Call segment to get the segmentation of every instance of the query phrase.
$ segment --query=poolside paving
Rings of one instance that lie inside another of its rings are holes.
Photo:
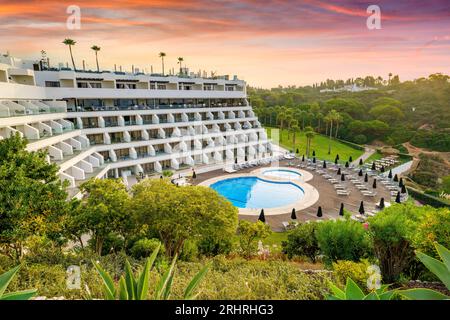
[[[393,202],[390,193],[378,180],[376,191],[378,193],[373,197],[369,197],[362,195],[360,191],[349,181],[342,182],[351,193],[347,196],[338,196],[332,184],[316,172],[303,168],[301,169],[313,173],[313,179],[307,182],[319,191],[319,200],[313,205],[303,210],[296,212],[297,221],[317,220],[322,219],[339,218],[339,210],[341,203],[344,203],[344,208],[353,213],[357,214],[361,200],[364,201],[365,212],[375,209],[375,206],[383,196],[386,202]],[[283,222],[290,222],[291,210],[284,214],[274,215],[266,215],[266,221],[271,227],[273,231],[284,231]],[[225,173],[222,169],[213,171],[197,174],[197,178],[192,182],[195,186],[206,180],[219,176],[233,175]],[[292,166],[289,164],[300,164],[299,160],[294,161],[290,160],[282,160],[276,165],[279,166],[297,168],[296,166]],[[240,215],[240,219],[251,221],[257,221],[258,216]],[[369,191],[373,191],[372,184],[374,179],[369,177],[369,182],[366,184]],[[322,206],[323,217],[319,219],[316,215],[319,206]],[[239,173],[249,173],[258,167],[244,169],[239,171]],[[330,169],[330,176],[334,173]],[[340,178],[335,172],[336,178]],[[259,167],[269,167],[269,165]],[[357,175],[357,173],[352,172],[352,174]]]

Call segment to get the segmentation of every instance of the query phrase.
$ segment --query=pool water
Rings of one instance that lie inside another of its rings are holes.
[[[263,173],[264,176],[280,178],[289,179],[300,179],[302,175],[302,174],[295,171],[284,169],[268,169],[270,170],[265,170]]]
[[[239,177],[222,180],[210,185],[210,187],[229,200],[235,206],[239,208],[271,208],[284,206],[301,200],[304,196],[304,192],[302,188],[290,182],[273,182],[254,177]]]

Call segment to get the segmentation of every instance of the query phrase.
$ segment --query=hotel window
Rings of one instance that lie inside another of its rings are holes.
[[[45,87],[60,87],[60,82],[58,81],[45,81]]]
[[[166,90],[166,85],[164,84],[157,84],[157,89],[160,90]]]
[[[116,88],[119,89],[125,89],[125,87],[126,89],[125,84],[121,83],[116,83]]]
[[[102,87],[101,83],[90,83],[91,88],[102,88]]]
[[[88,83],[84,82],[78,82],[77,84],[78,88],[88,88]]]
[[[227,91],[235,91],[235,87],[233,86],[226,86],[225,89]]]

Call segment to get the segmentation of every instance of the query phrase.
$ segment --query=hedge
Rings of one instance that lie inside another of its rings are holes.
[[[355,149],[364,151],[365,150],[364,146],[362,146],[358,144],[348,141],[340,139],[337,139],[339,142],[353,148],[355,148]]]
[[[424,203],[425,204],[438,208],[450,208],[450,204],[439,198],[431,195],[426,194],[416,189],[412,188],[408,186],[407,188],[410,195],[416,199]]]

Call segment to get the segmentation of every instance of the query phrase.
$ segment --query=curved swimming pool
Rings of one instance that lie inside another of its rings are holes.
[[[302,174],[298,172],[292,170],[284,169],[270,169],[263,171],[263,173],[264,176],[273,177],[287,179],[300,179],[302,176]]]
[[[210,187],[229,200],[235,206],[239,208],[249,208],[253,209],[262,208],[270,208],[281,207],[301,200],[304,196],[304,190],[300,187],[290,182],[277,182],[265,180],[257,177],[238,177],[222,180],[211,184]]]

